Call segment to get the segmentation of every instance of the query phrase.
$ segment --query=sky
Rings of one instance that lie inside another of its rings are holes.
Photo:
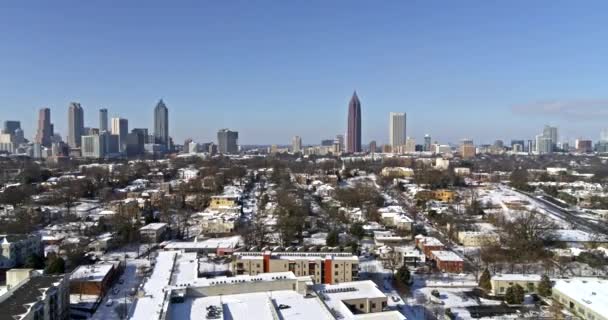
[[[582,137],[597,140],[601,129],[608,126],[608,1],[358,1],[354,0],[262,1],[146,1],[17,1],[0,3],[0,120],[21,120],[26,137],[34,137],[38,108],[50,106],[56,130],[66,137],[67,107],[72,100],[83,104],[86,126],[98,127],[98,108],[108,108],[110,117],[119,116],[129,119],[129,127],[153,127],[153,108],[161,97],[169,108],[170,134],[178,144],[191,137],[198,142],[215,141],[217,129],[226,128],[239,131],[241,144],[289,144],[293,135],[301,136],[304,144],[314,144],[346,131],[348,101],[355,89],[362,103],[362,141],[388,142],[388,112],[407,112],[407,134],[421,143],[426,132],[442,144],[470,137],[477,143],[490,143],[497,139],[532,139],[547,124],[559,126],[561,141]]]

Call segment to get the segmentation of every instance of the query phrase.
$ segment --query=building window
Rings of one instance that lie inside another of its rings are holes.
[[[376,308],[376,304],[374,303],[372,303],[371,307],[372,305],[372,309],[375,309]]]
[[[339,274],[337,270],[335,273],[335,276],[338,276]]]
[[[364,307],[364,305],[362,304],[360,304],[360,309],[363,309]]]

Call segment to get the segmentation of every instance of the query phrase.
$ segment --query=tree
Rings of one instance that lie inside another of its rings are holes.
[[[512,187],[523,191],[530,192],[534,190],[534,187],[530,186],[528,183],[529,179],[527,170],[523,169],[516,169],[511,173],[510,178],[510,184]]]
[[[360,240],[364,237],[365,233],[365,231],[361,222],[354,222],[350,227],[349,231],[351,235]]]
[[[552,285],[550,280],[548,276],[546,274],[541,277],[541,281],[538,285],[538,294],[541,296],[546,297],[551,296],[552,290]]]
[[[331,247],[335,247],[339,245],[339,235],[338,231],[334,230],[333,230],[329,232],[326,238],[326,245]]]
[[[517,284],[513,285],[515,286],[511,286],[506,290],[505,297],[506,302],[510,304],[519,304],[523,303],[524,299],[524,288]]]
[[[554,238],[555,223],[547,217],[535,211],[530,211],[519,215],[512,221],[507,222],[504,227],[505,235],[503,238],[504,243],[509,249],[513,264],[520,261],[537,261],[543,257],[545,253],[545,243],[552,241]]]
[[[486,267],[482,273],[479,280],[479,287],[485,290],[485,291],[489,291],[492,289],[491,280],[491,276],[489,271]]]
[[[45,269],[45,273],[48,274],[60,274],[65,272],[65,263],[64,259],[55,254],[51,254],[47,260],[47,265]]]
[[[39,255],[35,254],[30,254],[26,259],[24,264],[24,268],[37,269],[45,268],[44,267],[44,262],[42,258]]]
[[[409,287],[411,279],[411,275],[409,270],[407,266],[403,264],[398,270],[396,274],[396,279],[398,283],[407,287]]]

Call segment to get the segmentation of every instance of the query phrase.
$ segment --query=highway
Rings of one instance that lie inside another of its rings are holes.
[[[517,190],[509,187],[509,189],[518,193],[528,198],[529,200],[538,204],[555,215],[566,221],[579,228],[583,231],[608,235],[608,229],[607,225],[597,224],[582,217],[581,217],[567,209],[565,209],[545,199],[537,197],[528,193]],[[548,197],[547,195],[542,197]]]

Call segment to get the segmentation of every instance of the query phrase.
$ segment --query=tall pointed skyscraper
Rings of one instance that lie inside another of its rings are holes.
[[[156,143],[160,144],[168,148],[169,146],[169,140],[168,117],[168,109],[164,103],[162,99],[161,99],[156,106],[154,112],[154,134]]]
[[[348,114],[347,135],[347,145],[346,143],[347,152],[352,153],[361,152],[361,104],[355,90],[349,104]]]

